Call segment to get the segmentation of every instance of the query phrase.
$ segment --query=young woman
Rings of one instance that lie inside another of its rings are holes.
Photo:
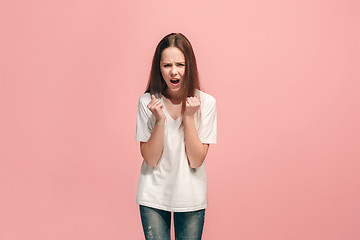
[[[198,74],[195,56],[191,45],[187,38],[181,33],[171,33],[163,38],[158,45],[154,54],[150,76],[146,92],[139,97],[137,113],[136,140],[140,142],[140,149],[143,159],[136,197],[136,202],[139,206],[142,224],[146,239],[158,239],[165,240],[170,239],[171,211],[173,214],[176,239],[201,239],[203,229],[205,210],[207,202],[206,170],[204,161],[208,151],[210,143],[216,143],[217,131],[216,101],[214,97],[200,90]]]

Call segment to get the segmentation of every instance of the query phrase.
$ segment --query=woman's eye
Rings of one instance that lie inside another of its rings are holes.
[[[168,67],[172,65],[170,64],[165,64],[164,67]],[[183,64],[177,64],[177,66],[186,66]]]

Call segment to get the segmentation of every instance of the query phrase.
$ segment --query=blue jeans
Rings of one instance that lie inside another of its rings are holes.
[[[146,240],[170,240],[171,213],[171,212],[163,210],[153,208],[141,205],[139,205],[142,224]],[[173,212],[174,219],[175,239],[178,240],[201,240],[204,222],[205,209],[189,212]]]

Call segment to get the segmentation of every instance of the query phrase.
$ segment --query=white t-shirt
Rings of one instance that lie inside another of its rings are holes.
[[[164,133],[163,153],[156,167],[148,166],[143,159],[139,178],[135,203],[163,210],[177,212],[183,212],[199,210],[207,207],[207,197],[206,170],[205,159],[201,166],[193,169],[189,165],[185,149],[184,131],[183,126],[179,129],[182,121],[181,116],[174,120],[167,111],[162,96],[160,100],[164,106],[163,110],[166,117]],[[217,133],[217,125],[216,102],[214,97],[197,89],[196,94],[200,97],[201,103],[200,112],[200,116],[195,112],[195,124],[200,139],[202,143],[216,143]],[[147,142],[150,137],[156,121],[155,117],[147,107],[151,99],[150,93],[145,93],[139,97],[137,112],[136,135],[136,141]]]

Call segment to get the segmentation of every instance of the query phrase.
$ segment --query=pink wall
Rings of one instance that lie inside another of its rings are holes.
[[[207,159],[208,179],[208,205],[203,239],[288,240],[360,240],[360,175],[360,113],[360,72],[359,1],[343,0],[319,1],[301,0],[291,1],[281,0],[229,1],[132,1],[96,0],[54,1],[37,0],[33,1],[1,1],[0,6],[0,217],[0,240],[143,239],[138,207],[135,202],[136,187],[142,160],[139,151],[139,143],[135,141],[135,124],[137,100],[145,89],[153,52],[159,40],[169,32],[183,32],[192,42],[197,58],[203,90],[216,97],[218,105],[218,144],[211,146]]]

